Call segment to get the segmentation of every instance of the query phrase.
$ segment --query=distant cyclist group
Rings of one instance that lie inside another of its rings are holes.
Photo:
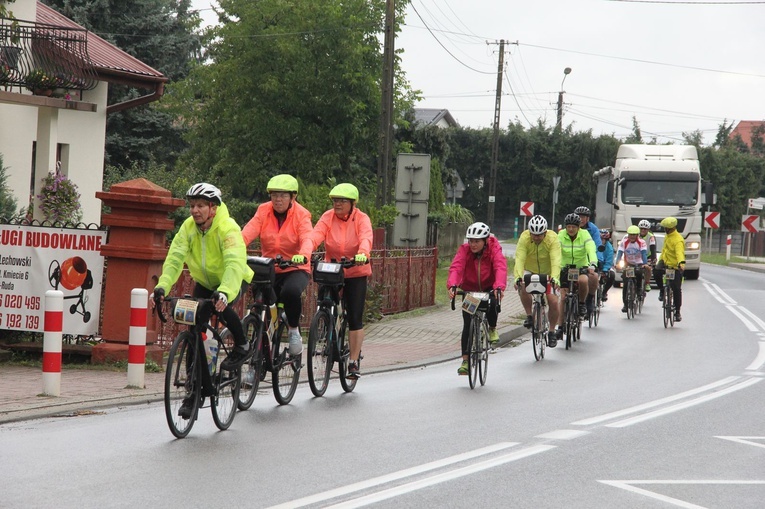
[[[615,263],[635,269],[636,287],[643,296],[650,290],[651,275],[659,289],[663,288],[667,269],[679,274],[667,282],[673,292],[672,319],[677,322],[681,321],[682,289],[682,273],[685,265],[684,240],[677,230],[677,218],[666,217],[659,223],[666,233],[663,250],[657,260],[656,241],[649,222],[645,219],[627,229],[627,235],[614,246],[610,230],[597,228],[590,220],[592,213],[588,207],[582,206],[564,217],[562,229],[557,233],[549,229],[547,221],[542,215],[533,215],[517,241],[513,273],[514,289],[518,291],[526,316],[523,325],[530,329],[539,326],[532,310],[532,293],[539,293],[539,278],[533,279],[534,291],[526,288],[529,275],[541,275],[545,285],[543,291],[549,310],[550,331],[546,335],[546,346],[553,348],[567,334],[566,347],[571,343],[567,335],[572,334],[574,342],[578,337],[577,324],[569,324],[571,318],[582,320],[599,313],[597,307],[607,300],[609,291],[615,283]],[[451,265],[447,285],[450,298],[454,297],[457,288],[471,292],[490,292],[487,315],[492,345],[498,341],[496,304],[500,302],[506,286],[507,265],[498,242],[485,223],[474,223],[468,229],[466,235],[468,242],[461,246]],[[468,373],[468,343],[470,317],[465,311],[462,338],[463,361],[457,373],[463,375]],[[628,285],[622,284],[623,313],[628,313]],[[659,299],[663,300],[664,292],[660,291]],[[568,309],[575,303],[575,309]]]

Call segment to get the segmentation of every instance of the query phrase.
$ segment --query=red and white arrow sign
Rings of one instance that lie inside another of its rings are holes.
[[[520,215],[525,216],[532,216],[534,213],[534,202],[521,202],[520,205]]]
[[[719,220],[720,212],[706,212],[705,214],[704,221],[707,228],[711,228],[715,229],[719,228]]]
[[[755,215],[742,215],[742,227],[740,231],[750,233],[757,233],[759,229],[759,216]]]

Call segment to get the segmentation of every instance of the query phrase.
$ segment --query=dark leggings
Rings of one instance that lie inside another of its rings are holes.
[[[461,339],[461,345],[462,355],[469,355],[468,346],[468,342],[470,331],[471,320],[473,316],[463,310],[462,314],[463,318],[463,327]],[[486,313],[486,318],[491,328],[495,328],[497,323],[498,315],[496,301],[492,293],[491,295]]]
[[[673,297],[675,310],[679,313],[682,303],[682,284],[683,276],[682,272],[676,270],[674,279],[670,281],[670,285],[673,291]],[[660,290],[663,288],[663,283],[662,279],[665,271],[665,267],[663,261],[659,261],[655,267],[653,274],[656,283]]]
[[[615,276],[614,271],[611,270],[601,273],[601,279],[604,280],[604,290],[603,288],[604,293],[607,293],[613,285],[615,281]]]
[[[247,289],[250,285],[243,281],[238,295],[231,301],[229,301],[227,306],[223,312],[219,313],[219,316],[232,334],[234,338],[235,345],[242,346],[246,344],[246,341],[240,318],[232,306]],[[207,303],[201,306],[197,315],[197,323],[207,323],[212,316],[215,306],[211,303]],[[210,298],[215,290],[211,290],[204,287],[196,282],[193,291],[193,297],[198,298]]]
[[[367,276],[348,278],[344,279],[343,298],[346,311],[349,331],[354,331],[363,329],[363,317],[367,288]]]
[[[274,288],[279,302],[283,303],[289,327],[298,327],[302,311],[302,294],[308,284],[310,277],[307,272],[300,270],[296,270],[291,272],[281,273],[276,275]]]

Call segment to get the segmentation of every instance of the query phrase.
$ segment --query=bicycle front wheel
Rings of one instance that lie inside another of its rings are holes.
[[[532,320],[533,324],[532,335],[532,342],[535,359],[539,361],[544,358],[545,340],[543,332],[542,313],[542,305],[538,302],[534,302],[532,308]]]
[[[278,403],[283,405],[289,404],[295,393],[299,379],[302,363],[302,356],[292,357],[288,352],[288,341],[286,341],[287,326],[282,322],[277,329],[272,340],[273,369],[272,374],[272,386],[275,398]]]
[[[478,359],[475,353],[479,343],[480,343],[480,333],[478,329],[478,322],[474,314],[471,319],[470,330],[468,341],[468,379],[470,388],[474,389],[476,383],[478,378]]]
[[[211,409],[214,421],[217,427],[221,430],[225,430],[229,428],[235,417],[238,404],[238,399],[240,388],[240,374],[237,369],[236,371],[221,370],[220,365],[219,361],[213,381],[217,393],[211,396]]]
[[[263,366],[265,361],[262,350],[263,323],[259,316],[248,314],[242,321],[243,330],[253,352],[248,362],[244,363],[241,369],[241,381],[237,399],[237,406],[239,410],[246,410],[250,408],[253,403],[258,391],[259,385],[263,377]]]
[[[669,302],[670,298],[668,285],[667,287],[666,285],[661,289],[663,297],[662,302],[663,320],[664,328],[668,328],[669,323],[672,318],[671,313],[671,303]]]
[[[347,378],[349,360],[350,356],[350,351],[349,342],[347,336],[347,321],[343,316],[340,331],[337,340],[338,350],[340,353],[340,359],[338,360],[340,380],[343,390],[348,393],[354,390],[358,380],[357,378]],[[361,354],[359,357],[359,364],[361,361]]]
[[[488,371],[489,349],[490,349],[489,342],[489,333],[487,323],[482,319],[480,329],[481,336],[479,356],[479,379],[481,387],[485,385]]]
[[[632,279],[628,279],[626,285],[627,311],[627,319],[633,319],[635,314],[635,301],[636,297],[635,292],[635,281]]]
[[[332,320],[328,310],[321,308],[313,317],[309,333],[307,361],[308,369],[308,379],[310,388],[315,397],[322,397],[327,388],[333,364],[332,351],[330,343],[331,335],[333,328]]]
[[[670,327],[674,327],[674,311],[673,292],[672,288],[668,286],[667,291],[667,315]]]
[[[183,438],[187,436],[196,420],[200,402],[201,382],[200,364],[195,346],[196,337],[189,331],[183,331],[175,339],[169,353],[165,379],[164,396],[164,403],[166,419],[171,432],[176,438]],[[186,399],[192,402],[191,412],[185,417],[180,415],[182,403]]]

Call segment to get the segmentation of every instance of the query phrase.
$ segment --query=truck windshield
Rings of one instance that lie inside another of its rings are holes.
[[[621,185],[621,195],[623,204],[646,205],[696,205],[698,200],[698,181],[693,181],[624,180]]]

